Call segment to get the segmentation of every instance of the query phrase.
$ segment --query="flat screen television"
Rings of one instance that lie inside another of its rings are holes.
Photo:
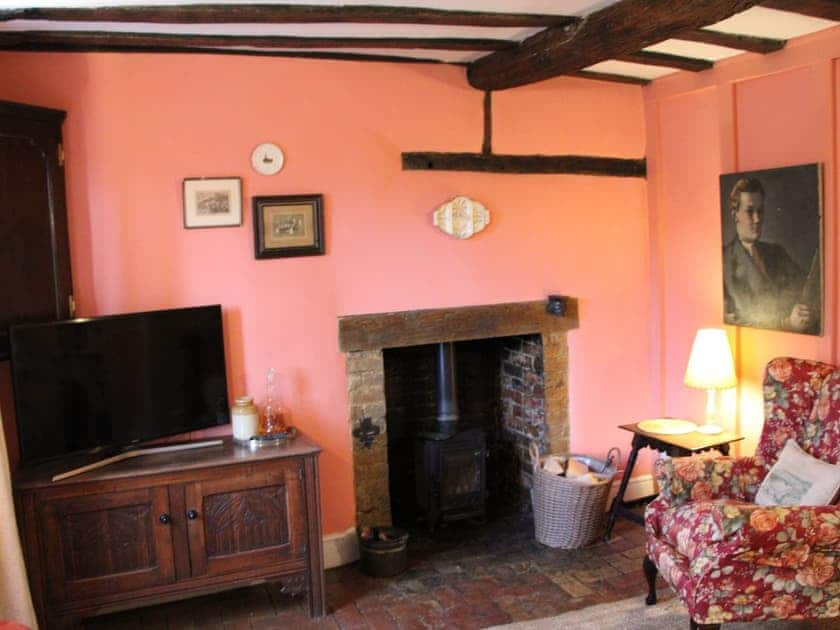
[[[221,307],[216,305],[13,326],[10,330],[12,375],[21,466],[84,452],[109,455],[136,444],[163,437],[228,423],[229,419]]]

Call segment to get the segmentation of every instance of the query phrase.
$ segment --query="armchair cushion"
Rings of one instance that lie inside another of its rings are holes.
[[[793,440],[788,440],[777,461],[770,470],[759,488],[755,502],[760,505],[827,505],[833,502],[840,488],[840,466],[821,461],[804,452]]]

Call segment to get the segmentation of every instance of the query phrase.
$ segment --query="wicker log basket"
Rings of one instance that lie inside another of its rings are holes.
[[[587,466],[596,479],[595,483],[586,483],[545,471],[542,466],[544,458],[540,456],[537,444],[531,443],[530,452],[533,468],[533,483],[531,491],[536,541],[554,548],[572,549],[588,545],[598,537],[606,517],[606,504],[616,469],[609,453],[606,461],[579,455],[568,455]]]

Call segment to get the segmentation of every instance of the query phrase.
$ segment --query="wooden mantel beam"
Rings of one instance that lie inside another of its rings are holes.
[[[684,32],[710,25],[758,4],[758,0],[693,0],[689,2],[675,2],[671,0],[623,0],[593,13],[577,24],[548,28],[528,38],[517,47],[493,53],[471,63],[468,68],[468,80],[473,87],[483,90],[505,89],[527,84],[580,70],[599,62],[635,53],[646,47]]]
[[[578,22],[580,18],[570,16],[533,14],[442,10],[416,7],[303,5],[231,4],[204,4],[168,6],[108,6],[92,8],[25,8],[0,10],[0,21],[15,20],[33,20],[107,22],[181,23],[363,23],[418,24],[499,27],[536,27],[559,26]]]

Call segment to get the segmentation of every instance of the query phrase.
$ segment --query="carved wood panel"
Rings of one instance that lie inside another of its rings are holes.
[[[185,487],[186,509],[196,511],[196,517],[188,521],[192,575],[219,574],[237,570],[243,566],[260,566],[281,561],[302,558],[306,550],[305,517],[302,488],[302,461],[285,463],[274,470],[189,484]]]
[[[208,558],[245,552],[272,546],[285,545],[289,544],[288,517],[286,503],[286,489],[284,485],[279,484],[245,491],[234,491],[205,496],[204,500],[205,536],[205,551]]]
[[[44,540],[47,553],[48,597],[53,601],[91,598],[111,593],[130,592],[138,588],[171,582],[174,578],[170,525],[159,522],[159,515],[168,513],[168,498],[166,488],[150,488],[139,490],[63,499],[42,503],[40,511],[41,526],[46,533]]]
[[[64,573],[67,580],[76,580],[108,576],[112,574],[153,568],[157,565],[153,539],[150,506],[146,504],[137,504],[112,509],[78,513],[67,513],[62,515],[60,525],[64,556]]]

